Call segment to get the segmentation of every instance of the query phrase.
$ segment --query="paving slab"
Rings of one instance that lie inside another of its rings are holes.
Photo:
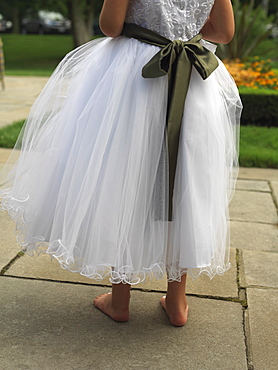
[[[17,120],[26,119],[27,116],[32,105],[45,85],[48,79],[48,77],[5,76],[6,89],[0,93],[0,127],[2,127],[12,123]]]
[[[269,184],[267,181],[263,181],[247,180],[238,179],[236,183],[236,189],[239,190],[249,190],[253,191],[270,192],[270,189]]]
[[[1,330],[0,334],[1,348],[1,363],[5,370],[24,369],[86,369],[90,370],[111,369],[138,369],[142,370],[151,369],[221,369],[242,370],[247,369],[242,321],[242,309],[239,303],[193,297],[189,297],[190,317],[185,327],[179,328],[171,326],[165,313],[159,304],[161,293],[132,292],[131,317],[129,322],[120,324],[113,321],[92,306],[93,297],[105,292],[107,288],[82,285],[1,277],[0,281],[1,303]]]
[[[231,221],[231,247],[246,250],[252,250],[263,251],[278,252],[278,230],[277,225],[272,225],[260,223],[249,222],[235,221]]]
[[[240,282],[241,286],[254,286],[265,287],[278,288],[278,272],[277,268],[278,264],[278,253],[251,251],[250,251],[247,250],[243,252],[242,256],[243,260],[244,280]],[[239,275],[242,276],[242,274]]]
[[[278,290],[270,289],[247,288],[248,311],[249,333],[250,337],[249,342],[254,370],[277,370],[278,358],[278,335],[277,337],[278,329],[277,311],[278,303]]]
[[[275,224],[277,223],[277,214],[276,210],[271,194],[259,192],[253,192],[241,190],[237,190],[235,193],[230,206],[230,216],[231,220],[242,221],[260,222],[264,223]]]
[[[0,272],[21,250],[20,246],[16,242],[16,237],[14,233],[15,224],[11,221],[7,213],[8,212],[0,212]]]
[[[187,282],[187,292],[193,294],[218,297],[227,297],[234,298],[238,297],[237,272],[236,253],[236,249],[231,248],[230,255],[231,268],[222,276],[216,276],[212,279],[205,275],[199,276],[197,280],[193,280],[188,277]]]
[[[251,167],[253,168],[240,167],[239,172],[239,174],[238,178],[241,179],[249,179],[260,180],[264,180],[271,181],[269,180],[278,181],[278,169],[261,168],[257,168]]]
[[[5,163],[8,159],[12,151],[11,149],[4,148],[0,148],[0,163]]]

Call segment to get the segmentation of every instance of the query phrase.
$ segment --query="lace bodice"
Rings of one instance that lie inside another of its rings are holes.
[[[186,41],[198,34],[205,23],[208,17],[215,0],[130,0],[130,3],[126,17],[126,23],[134,23],[158,33],[163,36],[171,40],[178,39]]]

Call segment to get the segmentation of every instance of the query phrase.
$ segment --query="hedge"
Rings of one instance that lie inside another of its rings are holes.
[[[257,94],[241,93],[240,95],[242,100],[243,106],[243,110],[241,120],[241,125],[250,125],[272,127],[278,127],[278,94],[273,94],[269,95],[256,93]]]

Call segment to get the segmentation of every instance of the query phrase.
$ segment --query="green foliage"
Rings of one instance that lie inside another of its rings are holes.
[[[7,148],[11,148],[14,146],[21,129],[24,123],[24,120],[20,121],[19,121],[7,126],[0,128],[0,147]]]
[[[276,0],[267,0],[269,1],[263,0],[255,0],[255,5],[266,5],[267,11],[268,9],[268,14],[278,15],[278,1]]]
[[[261,42],[257,47],[251,54],[253,56],[260,56],[260,59],[271,59],[272,67],[273,68],[278,68],[278,52],[277,54],[278,46],[278,39],[270,38]]]
[[[241,125],[250,125],[271,127],[278,127],[278,93],[272,94],[262,94],[260,89],[250,93],[241,93],[241,97],[243,105],[243,109],[241,121]],[[245,91],[242,88],[241,91]]]
[[[240,1],[241,0],[234,0],[233,4],[236,28],[233,40],[228,45],[219,45],[218,52],[219,57],[223,59],[243,59],[251,55],[261,42],[268,38],[272,31],[272,25],[274,18],[272,15],[268,16],[264,9],[260,5],[254,8],[254,0],[249,0],[248,4]]]
[[[272,128],[249,126],[242,126],[240,134],[240,155],[239,160],[240,166],[250,167],[278,168],[278,128]]]

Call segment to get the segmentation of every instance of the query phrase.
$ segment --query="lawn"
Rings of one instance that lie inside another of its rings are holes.
[[[242,126],[240,130],[240,154],[239,161],[241,166],[248,167],[278,168],[278,128],[274,127],[266,128],[268,127],[250,126]]]
[[[240,166],[248,167],[278,168],[278,128],[272,128],[253,126],[241,126],[240,145]],[[0,129],[0,147],[10,148],[14,146],[16,140],[24,121],[20,121]]]
[[[72,37],[69,35],[28,35],[6,34],[2,34],[1,36],[4,46],[4,52],[6,72],[7,75],[18,75],[49,76],[60,61],[73,47]]]

